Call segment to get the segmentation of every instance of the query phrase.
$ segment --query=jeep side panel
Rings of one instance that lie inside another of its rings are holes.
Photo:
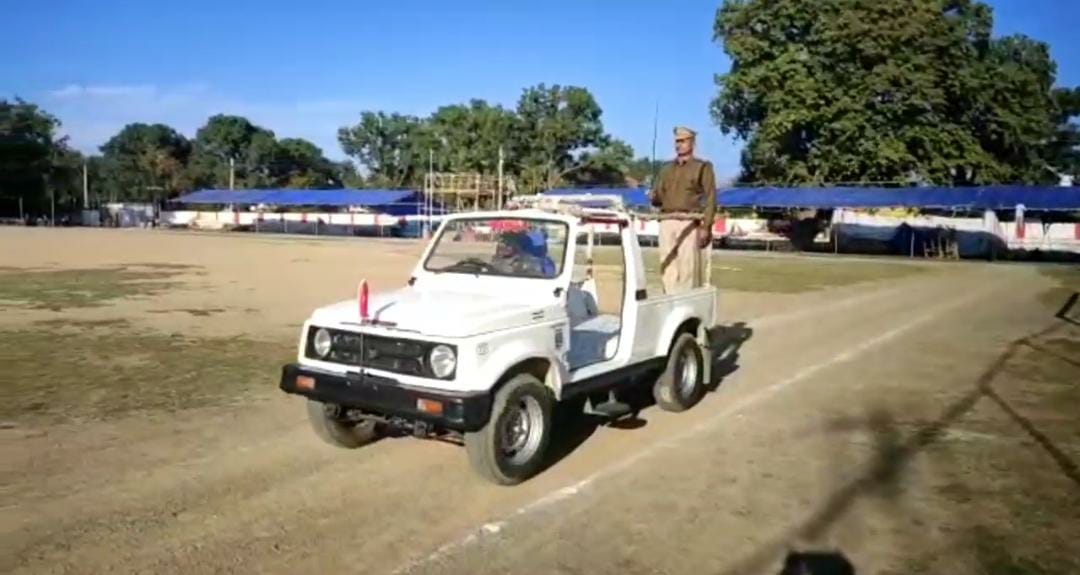
[[[639,325],[634,340],[635,356],[644,355],[663,356],[667,354],[677,329],[688,320],[694,320],[698,325],[698,329],[693,334],[704,343],[704,333],[711,325],[714,317],[715,291],[711,288],[700,288],[682,294],[658,296],[639,302]]]
[[[551,388],[557,398],[560,394],[563,383],[569,380],[568,366],[565,360],[568,342],[568,321],[564,318],[535,324],[525,328],[520,328],[491,334],[488,340],[477,341],[475,363],[475,381],[462,383],[462,388],[477,390],[489,390],[515,366],[527,360],[536,359],[546,360],[550,366],[544,383]]]

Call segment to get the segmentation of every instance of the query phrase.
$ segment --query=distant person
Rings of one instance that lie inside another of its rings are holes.
[[[677,126],[674,130],[675,159],[664,166],[650,193],[651,204],[660,208],[661,213],[703,213],[702,220],[661,220],[659,241],[662,279],[665,293],[670,294],[682,292],[708,283],[711,279],[703,277],[706,263],[711,256],[712,230],[716,204],[716,178],[711,162],[694,157],[696,133],[688,128]]]

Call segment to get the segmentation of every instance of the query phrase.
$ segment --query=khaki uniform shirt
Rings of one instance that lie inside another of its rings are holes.
[[[711,162],[695,158],[690,158],[684,162],[673,161],[664,166],[652,191],[652,204],[661,208],[661,212],[667,213],[680,212],[704,212],[703,226],[711,231],[716,207],[716,182],[714,170]]]

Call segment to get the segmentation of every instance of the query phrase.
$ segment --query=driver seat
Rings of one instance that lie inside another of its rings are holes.
[[[582,281],[571,281],[567,296],[567,312],[573,326],[598,315],[598,298],[595,280],[591,276]]]

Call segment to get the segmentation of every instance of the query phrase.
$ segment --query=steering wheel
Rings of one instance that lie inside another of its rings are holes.
[[[475,267],[480,269],[477,271],[485,272],[493,269],[493,266],[488,262],[476,257],[468,257],[449,266],[445,269],[449,270],[459,268],[470,268]]]

